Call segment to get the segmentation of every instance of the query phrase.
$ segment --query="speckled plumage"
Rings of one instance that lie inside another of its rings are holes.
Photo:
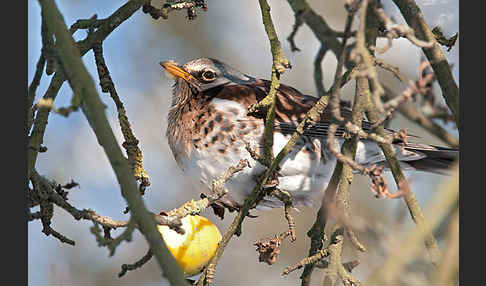
[[[252,167],[244,169],[227,182],[230,200],[242,204],[255,185],[255,176],[262,172],[263,166],[256,162],[245,149],[246,142],[262,154],[264,124],[262,119],[248,114],[248,107],[265,97],[269,89],[270,83],[241,73],[223,63],[213,59],[204,58],[191,61],[178,68],[189,74],[189,78],[177,78],[174,86],[172,104],[168,118],[167,138],[177,164],[194,184],[196,193],[210,192],[212,181],[224,173],[230,166],[234,166],[242,159],[247,159]],[[282,162],[278,173],[279,187],[290,192],[295,206],[302,205],[314,206],[320,204],[322,196],[332,174],[336,160],[327,147],[326,136],[330,113],[327,109],[323,114],[319,123],[312,129],[306,131],[293,150]],[[276,124],[273,150],[276,155],[287,142],[296,127],[317,99],[314,97],[302,94],[294,88],[281,84],[276,94]],[[395,148],[399,159],[404,162],[404,166],[411,166],[430,155],[430,152],[442,152],[438,168],[446,167],[457,154],[453,150],[424,145],[407,146],[406,144],[396,144]],[[373,142],[363,140],[358,143],[356,158],[358,164],[371,164],[383,162],[385,158],[378,146]],[[266,197],[258,207],[278,207],[282,205],[276,198]],[[350,108],[341,107],[342,115],[349,118],[351,114]],[[363,122],[363,130],[370,130],[370,122]],[[338,137],[336,144],[342,144],[343,140]],[[208,70],[213,73],[204,74]],[[340,128],[338,135],[343,133]]]

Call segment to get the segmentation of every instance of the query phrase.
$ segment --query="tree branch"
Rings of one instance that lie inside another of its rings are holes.
[[[130,17],[144,4],[151,1],[149,0],[130,0],[105,19],[95,32],[87,36],[87,38],[81,41],[76,42],[80,55],[82,56],[88,52],[94,45],[105,40],[118,26]],[[33,129],[30,135],[29,146],[27,155],[28,161],[28,177],[29,179],[35,166],[40,147],[43,142],[43,138],[45,132],[50,109],[43,109],[38,111],[34,121]],[[56,71],[43,98],[46,99],[52,98],[53,102],[66,78],[63,71],[56,70]]]
[[[402,171],[394,149],[391,143],[378,143],[384,154],[393,175],[399,191],[399,195],[402,196],[408,207],[413,220],[416,224],[418,228],[423,228],[426,222],[424,216],[416,198],[409,185]],[[440,257],[440,250],[436,241],[432,234],[426,235],[425,244],[427,249],[431,257],[432,263],[436,265]],[[374,105],[370,96],[367,96],[365,107],[366,114],[371,123],[377,123],[380,119],[377,111],[378,107]],[[385,128],[381,125],[376,128],[376,133],[381,136],[386,137]],[[369,53],[368,49],[362,44],[358,44],[357,47],[361,53],[362,52]],[[361,13],[361,21],[366,21],[366,13],[367,11],[362,8]],[[368,46],[376,46],[376,38],[372,39],[369,39]],[[363,0],[361,4],[366,6],[368,4],[368,0]],[[369,82],[375,82],[371,78]]]
[[[430,28],[427,24],[423,15],[420,9],[414,0],[393,0],[401,12],[407,22],[415,31],[417,37],[426,41],[434,43],[432,48],[421,48],[430,62],[442,91],[442,95],[454,115],[457,126],[459,126],[459,90],[455,80],[452,74],[450,66],[443,52]]]
[[[118,144],[104,112],[105,106],[100,99],[92,79],[81,60],[81,53],[68,30],[62,16],[53,0],[40,0],[43,16],[49,28],[56,36],[56,44],[59,54],[59,58],[74,93],[79,95],[83,102],[82,109],[95,133],[99,143],[103,148],[115,173],[121,188],[121,193],[126,200],[136,223],[137,223],[154,253],[161,269],[172,285],[186,285],[182,271],[169,251],[157,229],[155,220],[146,207],[138,191],[135,179],[128,161],[124,156]]]

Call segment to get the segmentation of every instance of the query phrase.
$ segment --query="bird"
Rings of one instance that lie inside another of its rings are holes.
[[[188,179],[192,182],[195,189],[203,193],[211,191],[213,180],[218,179],[229,167],[237,165],[240,160],[247,160],[252,168],[245,168],[233,176],[225,185],[229,191],[222,200],[226,206],[240,207],[249,196],[257,182],[256,179],[266,168],[248,152],[246,146],[250,146],[258,154],[263,154],[264,117],[247,112],[249,107],[259,102],[268,94],[271,81],[256,78],[242,72],[219,60],[211,58],[196,58],[180,66],[173,61],[164,61],[159,63],[175,81],[172,92],[172,102],[168,113],[166,135],[173,157]],[[320,205],[323,194],[331,178],[337,159],[330,150],[326,141],[331,118],[330,106],[327,106],[320,119],[312,128],[306,129],[292,150],[280,163],[277,175],[278,188],[289,193],[294,207],[302,206],[315,207]],[[311,95],[304,95],[295,88],[281,83],[276,92],[275,125],[273,140],[273,153],[278,154],[302,120],[318,99]],[[450,148],[418,143],[410,143],[398,141],[393,144],[397,156],[403,168],[442,174],[451,166],[458,156],[458,150]],[[356,163],[366,166],[379,165],[386,165],[386,159],[380,148],[375,142],[367,140],[359,140],[355,158]],[[267,209],[282,207],[283,203],[273,196],[265,196],[258,204],[257,209]],[[342,126],[336,130],[336,144],[343,145],[345,130]],[[349,119],[352,113],[350,107],[340,106],[341,115]],[[370,132],[373,124],[363,119],[362,130]]]

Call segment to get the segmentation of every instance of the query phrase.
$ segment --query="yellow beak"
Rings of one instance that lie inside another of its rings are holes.
[[[197,80],[190,74],[177,65],[172,61],[163,61],[165,62],[160,62],[160,65],[164,68],[165,68],[168,73],[177,78],[181,78],[191,83]]]

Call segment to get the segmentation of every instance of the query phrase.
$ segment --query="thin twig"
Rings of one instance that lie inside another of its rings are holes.
[[[275,101],[277,90],[280,84],[280,75],[284,73],[286,69],[291,68],[290,62],[286,58],[281,47],[281,45],[274,27],[270,12],[270,7],[266,0],[259,0],[262,16],[262,20],[270,43],[273,60],[271,82],[270,88],[267,96],[263,99],[255,106],[255,110],[266,107],[267,111],[265,123],[264,140],[264,160],[270,163],[273,159],[273,134],[275,118],[275,108],[276,104]]]
[[[35,98],[37,88],[40,84],[40,80],[42,76],[46,62],[45,58],[41,51],[41,54],[37,63],[35,73],[30,85],[29,86],[27,98],[28,98],[27,109],[28,107],[27,120],[27,124],[26,131],[28,135],[30,131],[34,120],[34,115],[33,102]]]
[[[400,73],[399,68],[387,63],[382,60],[378,58],[374,57],[373,59],[376,65],[386,70],[391,72],[398,80],[403,81],[405,80],[404,76]]]
[[[292,208],[292,204],[291,203],[287,203],[286,205],[285,203],[284,209],[285,217],[288,223],[289,233],[291,237],[291,241],[293,242],[296,241],[296,237],[295,222],[293,217],[290,212]]]
[[[49,109],[53,111],[54,113],[59,114],[65,117],[69,116],[70,113],[78,110],[79,106],[73,106],[73,105],[66,107],[62,107],[58,108],[54,105],[52,97],[47,99],[41,98],[34,106],[34,110],[45,109]]]
[[[153,253],[150,248],[145,255],[140,259],[134,263],[132,264],[122,264],[121,269],[122,269],[118,275],[118,277],[121,277],[125,275],[127,271],[131,271],[137,269],[141,267],[145,264],[152,258],[153,254]]]
[[[358,260],[354,260],[352,261],[346,262],[342,264],[346,271],[351,272],[352,272],[352,270],[360,264],[360,261]],[[321,269],[325,269],[328,268],[329,264],[327,261],[323,261],[319,263],[316,263],[316,267]]]
[[[364,23],[366,22],[368,6],[368,0],[361,0],[360,17],[360,27],[357,36],[357,42],[356,46],[357,52],[361,56],[361,60],[367,69],[362,70],[363,75],[366,75],[370,81],[371,85],[371,89],[373,93],[373,101],[375,105],[378,112],[383,113],[384,111],[383,102],[382,104],[381,98],[384,94],[384,90],[381,84],[378,79],[377,75],[370,52],[366,46],[366,42],[365,37],[366,32],[365,30],[366,26]]]
[[[124,241],[131,241],[133,232],[135,228],[135,224],[131,221],[129,221],[127,226],[121,234],[115,238],[111,238],[110,231],[109,233],[110,228],[104,226],[103,228],[105,232],[105,238],[101,234],[101,230],[95,221],[93,227],[91,227],[91,231],[95,236],[99,246],[106,246],[109,250],[109,256],[113,256],[115,253],[117,247]]]
[[[35,172],[32,177],[32,181],[33,189],[38,196],[40,209],[39,214],[39,218],[41,221],[43,228],[42,232],[47,236],[52,235],[62,242],[75,246],[75,242],[64,235],[54,230],[51,226],[51,220],[54,214],[54,203],[48,200],[50,196],[49,192],[50,184],[47,180],[42,180],[42,177]]]
[[[93,51],[98,72],[102,92],[108,92],[115,103],[118,113],[118,118],[122,133],[125,140],[122,145],[125,149],[135,177],[140,182],[139,187],[141,195],[144,195],[147,187],[150,186],[150,178],[143,165],[143,155],[138,145],[139,141],[134,134],[127,116],[125,108],[119,97],[112,79],[111,78],[109,71],[104,59],[102,44],[100,43],[93,46]]]
[[[282,274],[283,276],[287,275],[292,272],[305,266],[310,264],[314,264],[319,261],[328,256],[329,252],[327,248],[319,251],[315,254],[313,256],[307,257],[303,259],[296,264],[285,268]]]
[[[328,50],[327,46],[321,45],[320,49],[315,57],[314,64],[314,79],[316,87],[317,93],[317,97],[319,98],[325,95],[325,88],[323,82],[322,63],[322,61]]]
[[[315,36],[321,43],[323,45],[329,48],[335,55],[339,55],[341,51],[341,44],[337,37],[338,36],[334,31],[323,18],[310,7],[306,0],[287,0],[293,11],[295,15],[299,15],[302,19],[305,24],[311,29]],[[342,33],[340,36],[344,36]]]
[[[29,138],[28,151],[27,149],[28,169],[28,178],[30,178],[34,170],[40,148],[43,143],[45,130],[47,125],[47,120],[51,109],[42,109],[37,111]],[[43,97],[45,99],[53,98],[51,99],[54,100],[61,86],[65,79],[62,73],[56,72],[52,79],[48,88]]]
[[[341,51],[339,55],[339,60],[334,79],[334,84],[331,88],[330,93],[330,99],[329,103],[331,108],[331,112],[334,119],[341,122],[345,120],[340,113],[340,88],[343,76],[342,73],[346,55],[345,50],[346,45],[350,32],[354,18],[355,14],[354,12],[348,14],[346,18],[345,28],[345,32],[346,36],[343,39],[341,45]]]
[[[165,216],[170,220],[177,219],[181,219],[188,215],[194,215],[199,213],[203,210],[208,207],[214,202],[218,200],[228,193],[228,191],[225,187],[224,184],[238,172],[239,172],[249,165],[248,161],[246,160],[240,160],[238,164],[234,166],[229,167],[225,173],[216,180],[212,181],[212,193],[197,201],[192,200],[183,204],[181,207],[174,209],[163,214]]]
[[[400,95],[393,98],[386,102],[383,106],[385,112],[384,116],[377,121],[373,123],[372,128],[376,128],[384,123],[387,118],[392,114],[399,105],[403,103],[411,100],[413,96],[420,93],[423,94],[426,92],[426,89],[421,88],[420,89],[416,83],[410,80],[408,86]],[[430,81],[431,77],[429,77],[427,81]]]
[[[148,14],[154,19],[158,19],[161,17],[164,19],[168,19],[169,13],[172,11],[187,9],[187,14],[188,20],[193,20],[197,17],[196,8],[199,8],[204,11],[208,10],[205,0],[195,0],[193,1],[166,1],[172,3],[165,3],[161,8],[157,8],[148,3],[143,6],[143,12]]]
[[[45,58],[42,53],[41,54],[38,61],[36,65],[36,70],[34,76],[28,89],[28,103],[27,105],[30,109],[32,106],[35,98],[35,94],[36,90],[40,83],[40,80],[42,76],[44,69],[46,61]]]
[[[424,48],[429,48],[433,46],[433,42],[420,40],[415,37],[415,31],[407,25],[401,25],[393,23],[391,19],[385,12],[383,8],[378,6],[374,9],[375,14],[383,23],[386,30],[388,41],[387,45],[381,49],[377,49],[377,53],[383,53],[387,51],[392,45],[392,40],[401,36],[405,37],[416,46]]]
[[[91,29],[98,28],[107,20],[105,19],[98,20],[96,14],[91,18],[89,19],[81,19],[77,20],[74,24],[71,25],[69,30],[71,34],[74,34],[77,30],[82,29]]]
[[[292,31],[287,38],[288,42],[289,42],[290,46],[292,52],[300,51],[300,49],[296,46],[295,41],[295,39],[294,39],[299,29],[303,24],[304,23],[301,16],[303,16],[299,13],[295,13],[295,21],[293,26]]]
[[[45,19],[42,19],[41,31],[42,39],[42,47],[41,52],[42,56],[46,59],[46,68],[45,70],[47,75],[50,75],[56,71],[57,63],[56,55],[56,51],[54,47],[54,40],[52,32],[48,28],[45,22]]]

